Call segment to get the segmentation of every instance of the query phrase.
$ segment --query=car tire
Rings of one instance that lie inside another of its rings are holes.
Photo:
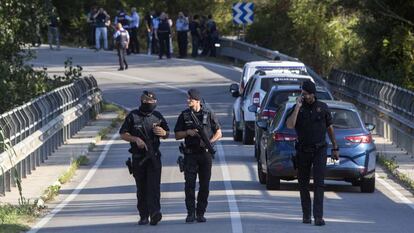
[[[258,159],[257,164],[258,176],[260,184],[266,184],[266,173],[263,172],[262,166],[260,161]]]
[[[243,134],[242,130],[239,130],[237,126],[237,123],[233,114],[233,121],[232,125],[233,129],[233,137],[234,141],[242,141],[242,132]]]
[[[280,190],[280,178],[277,177],[272,175],[268,172],[266,175],[266,186],[267,190]]]
[[[375,190],[375,177],[371,177],[373,178],[362,178],[361,181],[360,188],[362,193],[373,193]]]
[[[244,127],[242,140],[243,144],[248,145],[252,145],[254,142],[254,131],[250,130],[250,128],[245,124],[244,123]]]

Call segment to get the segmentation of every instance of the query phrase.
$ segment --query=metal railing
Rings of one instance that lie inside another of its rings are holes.
[[[414,152],[414,92],[410,91],[389,83],[371,78],[351,72],[333,69],[328,77],[328,81],[333,91],[342,99],[352,102],[357,105],[360,105],[360,109],[364,109],[363,114],[366,120],[376,123],[376,133],[392,141],[398,146],[413,154]]]
[[[56,89],[10,111],[5,113],[0,116],[0,125],[4,138],[0,138],[0,142],[11,146],[13,150],[4,150],[3,145],[0,149],[0,194],[4,195],[8,191],[16,185],[14,174],[11,169],[15,167],[20,178],[24,178],[34,170],[42,163],[61,145],[68,139],[81,129],[95,114],[100,112],[100,104],[102,97],[95,78],[91,77],[87,77],[77,80],[73,83]]]
[[[313,77],[317,84],[330,87],[341,99],[352,102],[360,109],[365,120],[375,123],[377,127],[375,132],[390,140],[398,146],[414,154],[414,93],[404,89],[395,85],[349,72],[336,70],[332,70],[327,82],[318,75],[310,67],[306,67],[311,77]],[[229,57],[246,62],[260,60],[277,60],[298,61],[298,59],[284,54],[244,42],[227,38],[220,38],[220,46],[217,52],[218,56],[224,56]]]

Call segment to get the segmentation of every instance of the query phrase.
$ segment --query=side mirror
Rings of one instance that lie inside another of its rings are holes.
[[[257,113],[258,109],[259,108],[255,105],[250,105],[248,108],[249,111],[255,113]]]
[[[375,125],[371,123],[365,123],[365,127],[370,131],[373,131],[375,129]]]
[[[260,128],[264,130],[267,130],[267,122],[263,120],[258,120],[260,121],[256,121],[256,125]]]
[[[232,97],[239,97],[240,95],[239,91],[239,87],[238,84],[233,83],[233,84],[230,85],[229,90],[232,95]]]

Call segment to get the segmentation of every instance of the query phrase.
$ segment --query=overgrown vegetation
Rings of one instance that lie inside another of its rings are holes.
[[[408,176],[398,171],[398,168],[399,166],[395,160],[395,157],[390,158],[392,159],[386,157],[382,155],[378,156],[378,163],[382,165],[385,169],[393,175],[396,179],[407,187],[408,187],[410,191],[414,193],[414,181]]]
[[[364,75],[383,80],[414,90],[414,37],[413,33],[414,17],[412,13],[414,9],[414,1],[406,1],[376,0],[362,1],[352,0],[348,1],[330,0],[317,1],[309,0],[264,0],[256,2],[255,21],[249,28],[247,36],[247,41],[253,43],[297,57],[324,75],[328,74],[333,67],[351,70]]]

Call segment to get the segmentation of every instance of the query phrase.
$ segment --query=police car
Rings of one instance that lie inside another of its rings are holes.
[[[233,139],[236,141],[241,141],[245,144],[253,144],[255,132],[255,118],[256,120],[255,112],[249,111],[250,106],[255,105],[258,109],[266,93],[275,85],[286,85],[299,84],[306,80],[314,81],[312,77],[308,75],[305,68],[284,67],[280,66],[280,67],[267,68],[263,70],[257,70],[247,83],[242,93],[239,92],[239,87],[237,84],[233,84],[229,87],[233,97],[236,97],[236,101],[233,105],[233,121],[232,125],[233,131]]]
[[[277,68],[284,68],[293,70],[294,69],[305,71],[307,71],[307,69],[304,63],[300,62],[290,61],[251,61],[253,62],[248,62],[244,65],[242,74],[240,79],[239,86],[239,92],[242,93],[249,79],[254,75],[257,70],[269,70]]]

